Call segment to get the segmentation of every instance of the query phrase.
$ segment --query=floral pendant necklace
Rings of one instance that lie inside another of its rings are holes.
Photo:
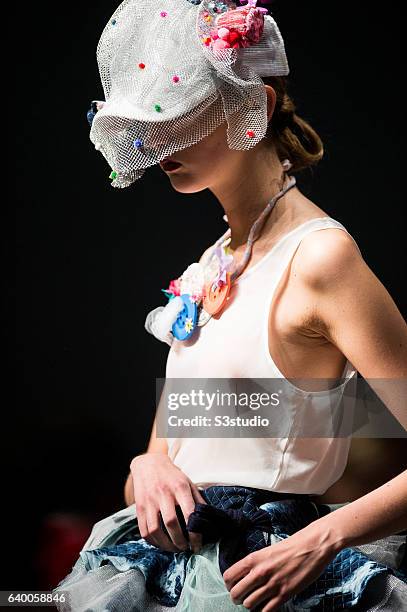
[[[174,337],[178,340],[183,341],[191,337],[198,327],[205,325],[213,315],[219,315],[226,304],[233,283],[247,266],[251,256],[253,244],[259,237],[265,221],[277,202],[281,198],[292,188],[296,185],[296,177],[287,177],[289,182],[270,201],[252,226],[249,233],[244,254],[240,262],[236,264],[233,257],[228,251],[227,247],[231,240],[231,232],[230,228],[219,238],[200,262],[189,265],[180,277],[171,281],[168,289],[162,290],[169,301],[165,307],[158,307],[148,314],[145,325],[147,330],[161,340],[171,345]],[[285,172],[291,168],[290,160],[284,160],[283,167]]]

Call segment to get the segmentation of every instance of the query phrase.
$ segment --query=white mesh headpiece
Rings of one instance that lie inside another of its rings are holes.
[[[228,144],[231,149],[250,149],[265,136],[267,128],[267,99],[261,76],[287,75],[289,71],[282,37],[275,22],[265,9],[256,7],[256,0],[241,5],[228,0],[124,0],[117,9],[103,31],[97,47],[97,59],[106,101],[94,101],[87,117],[91,124],[90,139],[112,167],[112,187],[126,187],[142,176],[146,168],[159,162],[173,153],[196,143],[211,133],[226,120]]]

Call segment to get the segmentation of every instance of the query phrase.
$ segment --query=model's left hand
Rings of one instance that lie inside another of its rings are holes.
[[[250,610],[255,608],[267,612],[277,611],[284,602],[303,590],[316,579],[335,556],[340,551],[341,547],[331,527],[316,521],[287,538],[250,554],[227,569],[223,575],[226,586],[230,593],[232,600],[235,604],[241,604]]]

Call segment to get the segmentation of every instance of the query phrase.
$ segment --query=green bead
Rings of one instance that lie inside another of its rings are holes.
[[[161,112],[161,110],[162,110],[160,105],[158,104],[157,103],[154,107],[157,112]]]
[[[109,177],[109,178],[113,180],[117,178],[117,173],[116,171],[112,171]]]

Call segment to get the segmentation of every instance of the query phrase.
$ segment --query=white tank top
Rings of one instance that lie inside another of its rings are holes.
[[[347,359],[342,376],[344,382],[332,389],[320,391],[305,391],[285,379],[284,409],[291,410],[293,424],[287,438],[168,438],[168,456],[200,489],[212,485],[240,485],[282,492],[322,494],[339,479],[346,467],[351,437],[326,438],[295,437],[295,431],[300,431],[301,422],[309,423],[332,417],[340,408],[343,391],[351,380],[356,384],[356,370]],[[337,228],[347,231],[341,223],[330,217],[310,219],[284,235],[267,254],[241,274],[232,286],[227,307],[218,319],[213,317],[187,341],[174,340],[167,356],[166,378],[285,378],[271,357],[268,345],[268,319],[274,292],[302,239],[311,232],[327,228]],[[353,410],[353,406],[347,400],[346,411]]]

